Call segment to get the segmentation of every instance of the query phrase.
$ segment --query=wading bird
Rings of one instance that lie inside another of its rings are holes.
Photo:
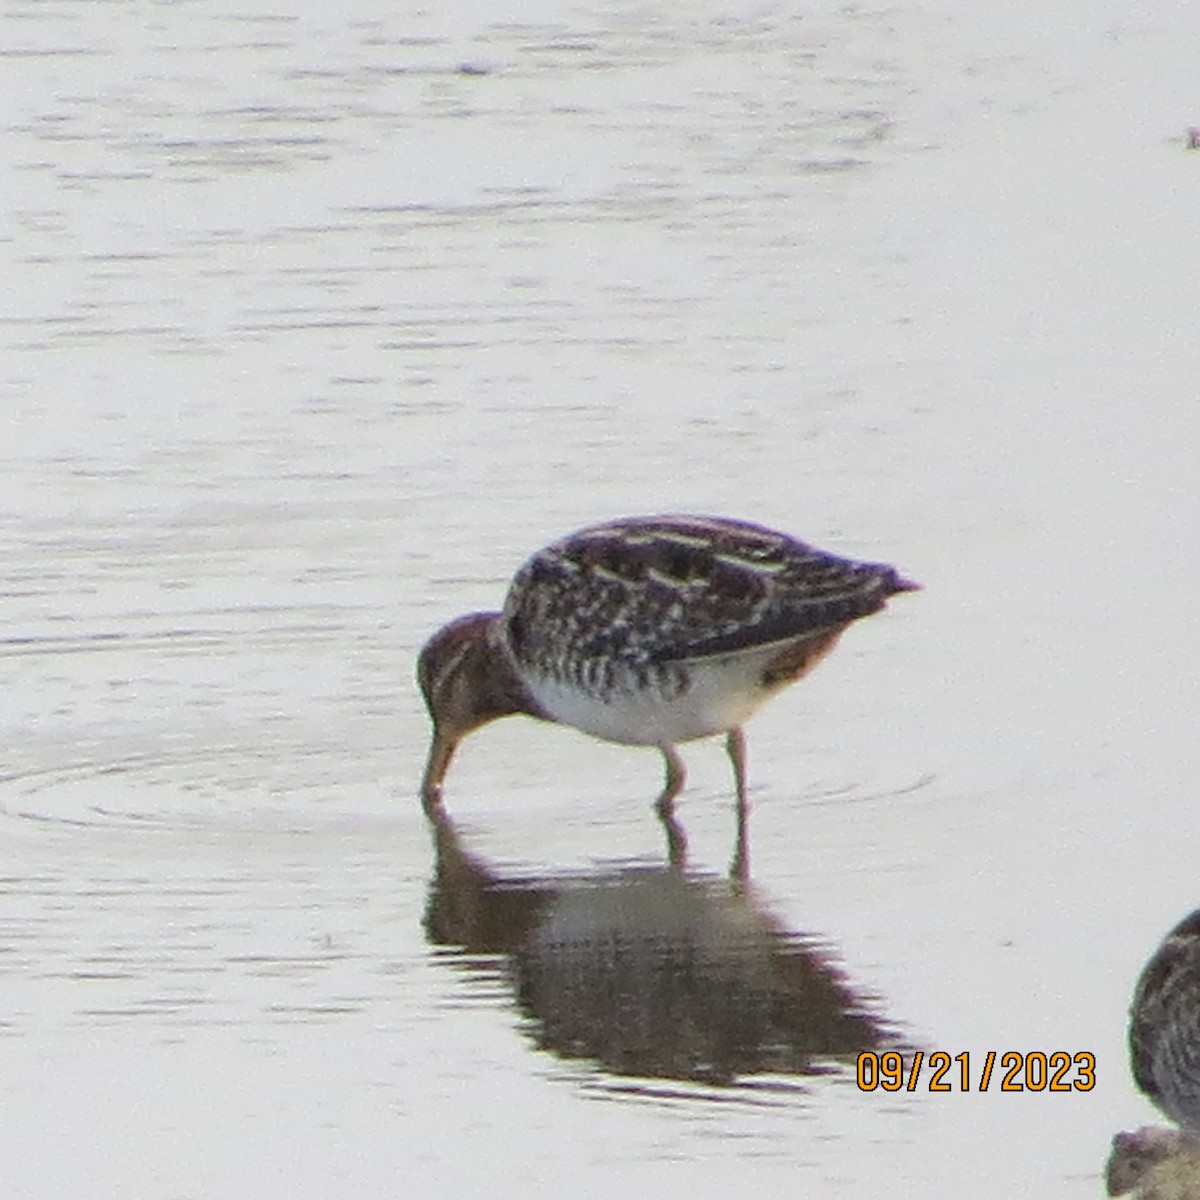
[[[434,729],[421,792],[426,809],[440,804],[442,784],[456,747],[467,734],[496,718],[519,713],[566,725],[611,742],[656,747],[663,756],[667,775],[656,808],[667,819],[686,777],[677,744],[725,732],[740,814],[746,806],[744,722],[769,698],[810,671],[852,622],[882,609],[891,594],[917,589],[891,566],[846,560],[756,524],[698,515],[623,518],[581,530],[532,555],[513,579],[502,611],[462,615],[435,633],[419,654],[418,679]]]
[[[1178,1128],[1151,1126],[1115,1135],[1105,1177],[1110,1197],[1135,1192],[1140,1200],[1194,1200],[1200,1196],[1200,909],[1187,917],[1169,932],[1143,969],[1133,994],[1128,1035],[1132,1074],[1138,1087]]]

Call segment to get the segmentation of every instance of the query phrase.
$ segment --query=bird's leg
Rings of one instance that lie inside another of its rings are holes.
[[[746,783],[746,751],[744,734],[741,728],[735,726],[728,731],[726,739],[726,752],[732,766],[734,775],[737,808],[739,813],[744,813],[748,808],[748,801]]]
[[[744,734],[740,726],[728,730],[726,741],[726,751],[734,772],[736,800],[736,834],[735,849],[730,871],[731,877],[742,884],[747,880],[749,872],[748,813],[749,809],[746,782],[746,751]]]
[[[669,818],[673,812],[674,800],[682,789],[686,779],[686,770],[682,759],[674,746],[664,743],[658,747],[663,756],[665,768],[664,787],[656,802],[656,810],[661,818]]]
[[[672,811],[665,814],[660,812],[658,815],[666,836],[668,853],[668,865],[674,872],[682,872],[687,865],[688,849],[686,834]]]
[[[667,838],[669,865],[676,870],[680,870],[686,865],[687,851],[686,837],[674,814],[674,800],[684,786],[686,775],[685,765],[674,746],[665,744],[659,747],[663,757],[666,770],[663,790],[656,802],[656,811]]]

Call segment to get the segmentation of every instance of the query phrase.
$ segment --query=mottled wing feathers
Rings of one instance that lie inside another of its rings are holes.
[[[1131,1068],[1138,1087],[1166,1114],[1189,1129],[1200,1129],[1200,910],[1187,917],[1167,936],[1142,973],[1133,1000],[1129,1033]]]
[[[517,572],[502,615],[507,639],[519,664],[555,675],[562,659],[613,660],[640,667],[723,654],[834,628],[878,610],[891,593],[912,588],[889,566],[851,562],[826,553],[777,532],[749,523],[709,517],[668,516],[620,520],[582,530],[537,553]]]

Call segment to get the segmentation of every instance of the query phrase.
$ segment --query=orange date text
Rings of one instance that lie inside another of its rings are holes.
[[[861,1091],[908,1092],[995,1091],[1008,1092],[1086,1092],[1094,1089],[1096,1078],[1096,1058],[1092,1052],[991,1050],[973,1056],[965,1050],[956,1054],[940,1051],[911,1051],[906,1056],[897,1051],[863,1051],[857,1058],[857,1086]]]

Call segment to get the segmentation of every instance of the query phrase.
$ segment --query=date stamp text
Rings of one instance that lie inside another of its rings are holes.
[[[1092,1052],[989,1051],[974,1058],[966,1051],[953,1055],[945,1051],[913,1051],[907,1058],[897,1051],[859,1053],[857,1061],[857,1086],[861,1091],[908,1092],[988,1091],[992,1087],[1002,1092],[1087,1092],[1094,1088],[1096,1080],[1096,1058]]]

